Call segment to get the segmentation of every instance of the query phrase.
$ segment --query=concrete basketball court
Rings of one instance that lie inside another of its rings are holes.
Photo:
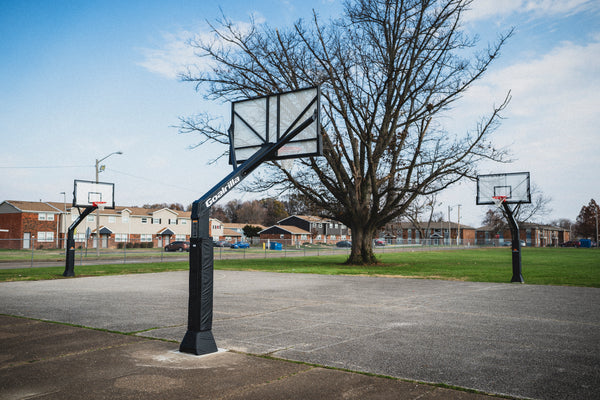
[[[231,271],[215,271],[213,334],[219,347],[254,354],[267,354],[275,357],[426,382],[443,383],[490,393],[526,398],[555,399],[594,399],[600,391],[600,289],[512,284],[474,283],[380,277],[361,277]],[[61,322],[180,341],[186,331],[188,283],[187,271],[166,273],[69,279],[49,281],[0,283],[0,313]]]

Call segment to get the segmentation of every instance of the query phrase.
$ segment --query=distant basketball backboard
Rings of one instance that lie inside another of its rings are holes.
[[[114,183],[97,182],[80,180],[75,180],[74,183],[73,202],[73,206],[80,207],[88,207],[94,205],[94,203],[104,203],[102,207],[109,209],[115,209],[114,196]]]
[[[503,201],[509,204],[531,203],[530,182],[530,172],[520,172],[516,173],[480,175],[477,178],[477,190],[476,205],[495,205],[494,198],[504,197]]]
[[[317,113],[317,118],[311,124],[281,148],[273,159],[275,160],[322,155],[322,141],[319,133],[320,125],[319,113],[320,107],[320,90],[317,86],[310,88],[233,102],[232,106],[231,129],[230,133],[231,149],[230,164],[241,164],[252,156],[264,145],[270,143],[275,143]]]

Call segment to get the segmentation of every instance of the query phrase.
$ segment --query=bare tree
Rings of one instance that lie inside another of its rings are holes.
[[[551,213],[552,210],[549,206],[552,199],[551,197],[545,195],[541,189],[537,185],[533,184],[530,190],[532,203],[527,203],[519,204],[512,206],[513,215],[518,224],[520,224],[531,221],[534,218],[541,218],[546,216]],[[486,213],[483,222],[484,225],[493,227],[498,231],[505,229],[508,225],[503,209],[495,207],[489,209]]]
[[[427,238],[430,231],[431,222],[435,221],[436,214],[435,209],[441,204],[437,202],[437,197],[435,193],[415,200],[407,209],[405,216],[412,224],[415,229],[419,231],[422,238]]]
[[[212,25],[216,38],[212,41],[195,40],[191,42],[200,57],[211,60],[212,69],[208,72],[190,70],[182,79],[196,83],[196,89],[205,91],[207,98],[227,101],[318,85],[322,88],[323,121],[321,130],[325,157],[296,160],[298,167],[288,172],[273,161],[267,170],[261,169],[251,188],[259,192],[276,187],[296,189],[330,217],[352,228],[353,247],[347,262],[361,264],[377,262],[372,247],[372,239],[378,228],[402,215],[419,196],[435,194],[466,177],[475,177],[477,163],[482,160],[504,161],[507,151],[492,147],[490,135],[499,122],[501,112],[507,105],[510,95],[490,109],[490,114],[474,124],[472,129],[463,133],[446,132],[441,118],[473,83],[482,77],[512,32],[499,36],[497,43],[482,50],[461,28],[461,19],[471,0],[357,0],[344,2],[345,13],[338,19],[324,22],[315,13],[309,22],[300,20],[290,29],[278,30],[252,22],[250,29],[242,30],[225,18]],[[227,133],[209,114],[181,119],[181,132],[199,132],[205,140],[227,143]]]

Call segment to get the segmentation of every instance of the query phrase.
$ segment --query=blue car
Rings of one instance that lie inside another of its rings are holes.
[[[231,248],[236,249],[245,248],[249,248],[250,246],[250,244],[246,242],[237,242],[231,246]]]

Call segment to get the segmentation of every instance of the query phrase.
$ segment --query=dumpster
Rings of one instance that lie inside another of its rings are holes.
[[[281,251],[282,249],[282,244],[277,242],[271,242],[270,245],[270,250],[277,250]]]
[[[591,240],[589,239],[581,239],[580,242],[580,247],[583,248],[591,248]]]

